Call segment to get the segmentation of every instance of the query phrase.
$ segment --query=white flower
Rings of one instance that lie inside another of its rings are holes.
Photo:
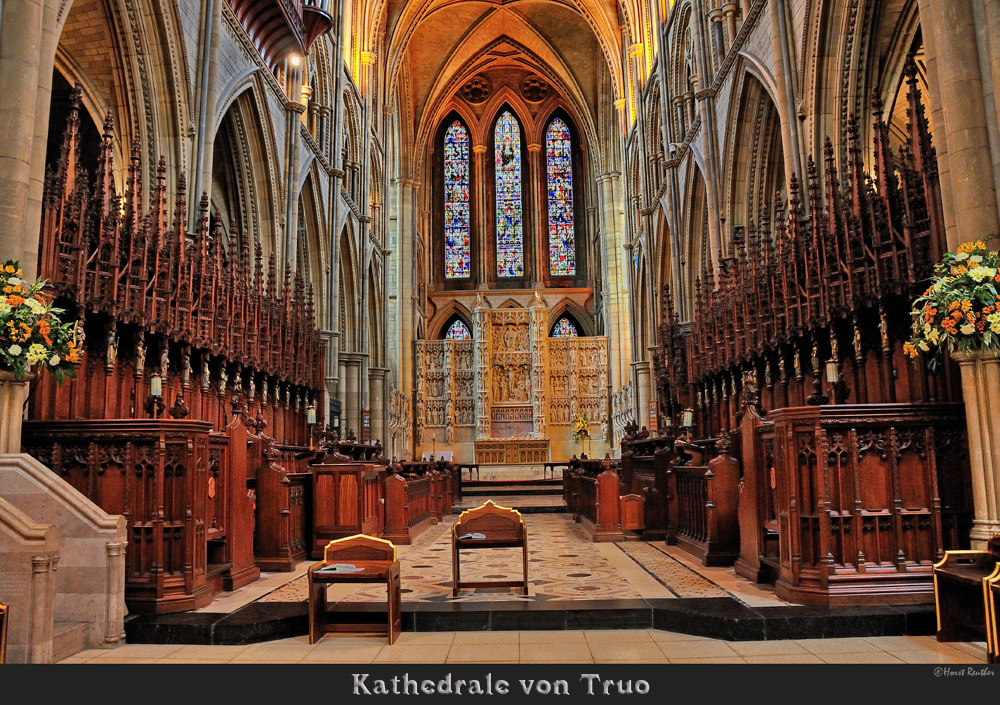
[[[26,298],[25,301],[26,305],[31,309],[33,313],[38,314],[44,313],[46,309],[45,305],[41,303],[35,298]]]
[[[978,263],[982,262],[982,256],[978,255],[972,255],[969,257],[969,261],[973,263]]]
[[[961,252],[963,253],[958,253],[955,257],[956,262],[957,261],[964,261],[964,260],[969,258],[969,254],[965,252]]]
[[[22,348],[16,344],[12,344],[8,349],[8,353],[12,356],[17,357],[22,353]]]
[[[967,323],[960,328],[961,333],[965,335],[972,335],[975,331],[975,327],[972,323]]]
[[[56,366],[60,363],[61,359],[58,355],[54,355],[50,358],[49,362],[50,366]]]
[[[929,351],[929,347],[927,343],[925,341],[921,340],[918,344],[917,348],[918,347],[923,351]]]
[[[0,303],[0,316],[9,314],[12,309],[10,305],[5,302]]]
[[[22,282],[21,278],[15,275],[16,276],[11,276],[7,278],[7,283],[12,286],[19,286]]]
[[[973,268],[969,271],[969,275],[977,282],[980,282],[988,278],[992,278],[996,273],[996,269],[987,267],[980,267],[982,266]]]

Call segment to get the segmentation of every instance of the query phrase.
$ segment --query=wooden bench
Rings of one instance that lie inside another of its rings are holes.
[[[946,551],[943,559],[934,565],[933,573],[935,602],[937,615],[937,640],[941,642],[962,641],[993,641],[993,627],[988,624],[990,588],[988,582],[996,576],[1000,565],[1000,535],[995,535],[989,541],[986,550],[968,550]]]
[[[494,504],[492,500],[488,500],[479,507],[463,511],[452,528],[453,580],[453,596],[458,596],[460,588],[497,587],[516,587],[521,589],[523,596],[528,594],[527,528],[519,511]],[[521,580],[462,581],[460,574],[460,550],[465,549],[512,548],[522,548],[523,564],[523,576]],[[465,534],[482,534],[486,538],[462,538]]]
[[[309,567],[308,572],[309,598],[309,632],[310,644],[314,644],[325,634],[335,632],[373,632],[387,635],[389,645],[393,644],[401,632],[401,602],[400,571],[395,546],[387,540],[360,534],[329,542],[324,550],[324,560]],[[330,623],[326,609],[326,588],[333,583],[385,583],[387,590],[387,618],[385,622],[371,623]],[[321,569],[336,564],[347,564],[363,569],[358,572],[337,572]]]

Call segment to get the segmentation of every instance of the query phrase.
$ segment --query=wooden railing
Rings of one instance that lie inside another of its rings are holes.
[[[729,440],[727,436],[724,443],[699,446],[679,441],[674,444],[679,456],[668,471],[670,535],[677,545],[700,559],[704,565],[732,565],[739,555],[739,533],[738,512],[739,490],[739,462],[728,454]],[[713,452],[718,454],[712,460],[704,462]]]

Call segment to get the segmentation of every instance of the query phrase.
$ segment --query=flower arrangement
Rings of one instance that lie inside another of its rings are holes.
[[[65,310],[53,307],[43,294],[44,279],[28,285],[22,278],[24,272],[17,261],[7,260],[0,267],[0,352],[0,370],[12,372],[16,380],[23,380],[38,364],[50,370],[60,384],[66,376],[74,377],[73,366],[81,360],[74,334],[75,323],[62,323],[60,316]]]
[[[590,438],[589,427],[589,421],[585,415],[579,412],[575,417],[572,424],[572,435],[574,440],[578,440]]]
[[[935,269],[935,275],[926,291],[915,300],[911,313],[914,337],[904,345],[904,352],[913,359],[924,353],[932,353],[928,366],[933,370],[937,363],[938,354],[942,348],[952,351],[967,352],[1000,348],[1000,314],[997,291],[1000,281],[998,266],[1000,252],[988,250],[985,241],[980,240],[961,244],[955,251],[946,253]]]

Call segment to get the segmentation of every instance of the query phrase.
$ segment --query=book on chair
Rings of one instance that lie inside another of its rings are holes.
[[[329,564],[317,569],[317,572],[353,573],[361,572],[365,569],[352,564],[338,563],[333,564]]]
[[[457,537],[459,539],[484,539],[487,537],[483,534],[478,532],[470,532],[472,533],[467,533]]]

